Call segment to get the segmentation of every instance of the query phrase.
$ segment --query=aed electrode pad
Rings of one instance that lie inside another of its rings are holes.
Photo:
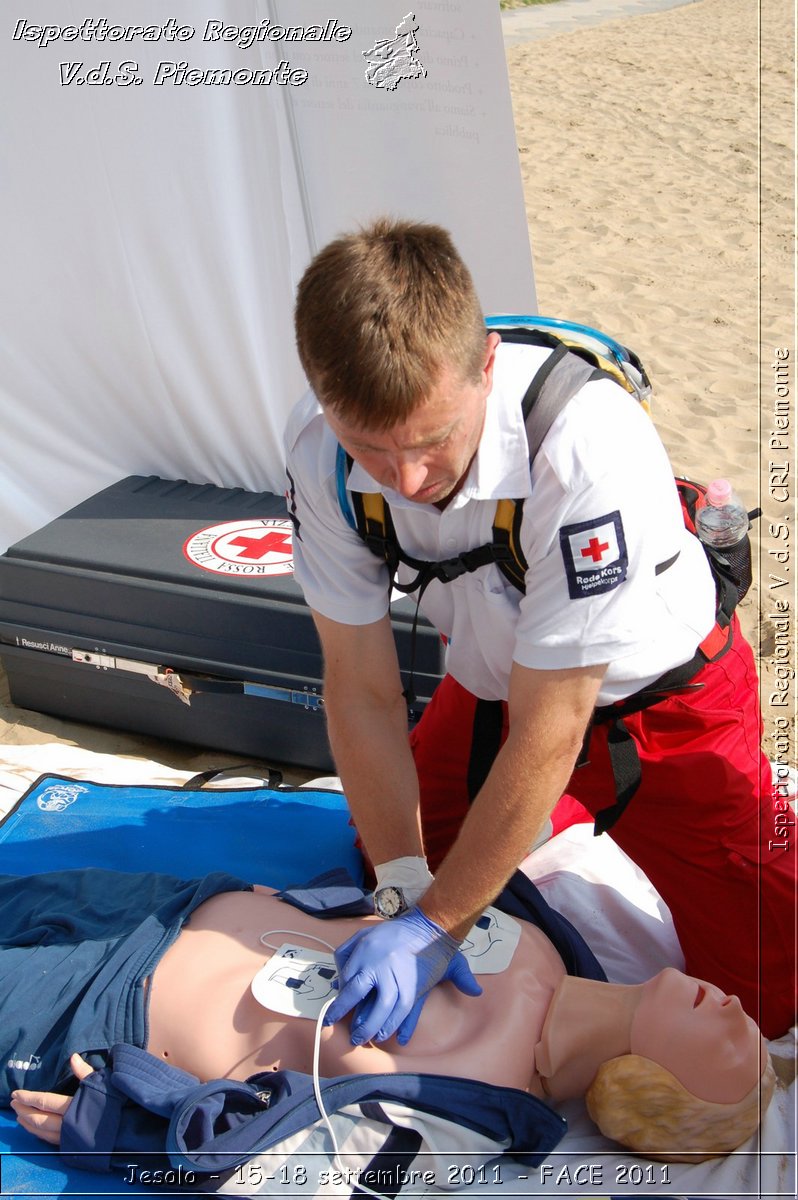
[[[254,997],[263,1007],[288,1016],[297,1016],[316,1021],[326,1003],[334,993],[337,970],[333,953],[301,946],[294,943],[284,943],[274,947],[274,953],[252,979],[251,990]],[[493,907],[489,907],[479,917],[461,943],[460,948],[475,975],[501,973],[509,967],[520,938],[520,924],[513,918]],[[264,935],[261,939],[264,945],[270,946]]]
[[[338,976],[333,954],[287,943],[280,946],[253,978],[250,988],[254,997],[263,1007],[290,1016],[298,1016],[317,1021],[325,1002],[334,994],[333,982]]]
[[[461,943],[460,948],[474,974],[498,974],[507,969],[511,962],[520,938],[520,925],[515,919],[493,907],[489,907],[481,915]]]

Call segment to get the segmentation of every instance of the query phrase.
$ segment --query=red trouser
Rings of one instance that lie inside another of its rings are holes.
[[[703,687],[671,697],[624,720],[637,745],[642,767],[642,783],[610,834],[647,875],[670,908],[689,972],[736,995],[769,1038],[784,1033],[795,1018],[796,829],[777,821],[769,766],[760,748],[761,730],[757,679],[752,653],[735,620],[734,645],[718,662],[706,666],[693,681]],[[421,811],[427,855],[433,872],[454,840],[469,805],[507,733],[507,707],[478,700],[449,677],[445,677],[410,737],[421,787]],[[555,831],[586,817],[582,805],[593,815],[616,801],[607,745],[607,726],[598,724],[591,733],[588,763],[573,772],[566,793],[551,815]]]

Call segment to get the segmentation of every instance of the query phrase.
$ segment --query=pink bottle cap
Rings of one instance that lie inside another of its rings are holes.
[[[726,505],[730,502],[732,495],[732,487],[729,481],[723,478],[719,478],[711,482],[708,486],[706,494],[706,499],[709,504],[719,507]]]

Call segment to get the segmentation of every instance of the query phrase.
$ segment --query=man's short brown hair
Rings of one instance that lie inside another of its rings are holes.
[[[383,430],[403,422],[426,397],[444,365],[461,370],[463,380],[476,382],[484,364],[486,328],[472,279],[447,232],[436,225],[381,219],[354,233],[336,239],[319,252],[308,267],[298,287],[295,316],[297,346],[302,365],[318,398],[341,418],[368,429]]]

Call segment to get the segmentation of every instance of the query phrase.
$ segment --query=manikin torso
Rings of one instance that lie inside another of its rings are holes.
[[[407,1072],[460,1076],[528,1090],[553,1102],[584,1094],[603,1061],[632,1052],[662,1064],[698,1098],[717,1103],[737,1103],[755,1086],[766,1063],[766,1044],[736,998],[668,967],[642,985],[614,985],[568,976],[557,952],[541,930],[519,921],[520,935],[510,966],[501,973],[478,975],[484,994],[475,1000],[444,982],[428,995],[417,1029],[407,1046],[399,1046],[395,1038],[377,1045],[351,1047],[348,1019],[322,1031],[320,1074]],[[270,889],[225,894],[202,903],[149,978],[148,1050],[204,1080],[223,1077],[244,1079],[254,1073],[285,1068],[311,1072],[315,1021],[268,1010],[253,997],[252,980],[273,955],[260,938],[277,947],[288,941],[317,950],[319,937],[335,947],[365,925],[363,918],[319,921],[278,900]]]
[[[259,941],[263,933],[274,946],[293,939],[312,950],[320,948],[316,941],[299,937],[304,932],[337,946],[363,925],[362,919],[317,920],[275,898],[272,891],[260,888],[254,892],[224,893],[202,903],[156,968],[149,982],[149,1052],[204,1079],[224,1077],[243,1079],[256,1072],[288,1068],[311,1072],[315,1023],[311,1020],[274,1013],[259,1004],[251,992],[251,981],[273,952]],[[560,957],[543,933],[521,921],[521,936],[510,968],[499,974],[478,976],[484,993],[478,1004],[445,982],[428,996],[417,1030],[406,1047],[399,1046],[394,1037],[382,1044],[351,1047],[348,1020],[323,1030],[320,1055],[320,1072],[324,1077],[343,1073],[416,1072],[457,1075],[544,1094],[535,1069],[535,1050],[556,987],[566,973]],[[269,934],[274,930],[289,930],[291,935]]]

